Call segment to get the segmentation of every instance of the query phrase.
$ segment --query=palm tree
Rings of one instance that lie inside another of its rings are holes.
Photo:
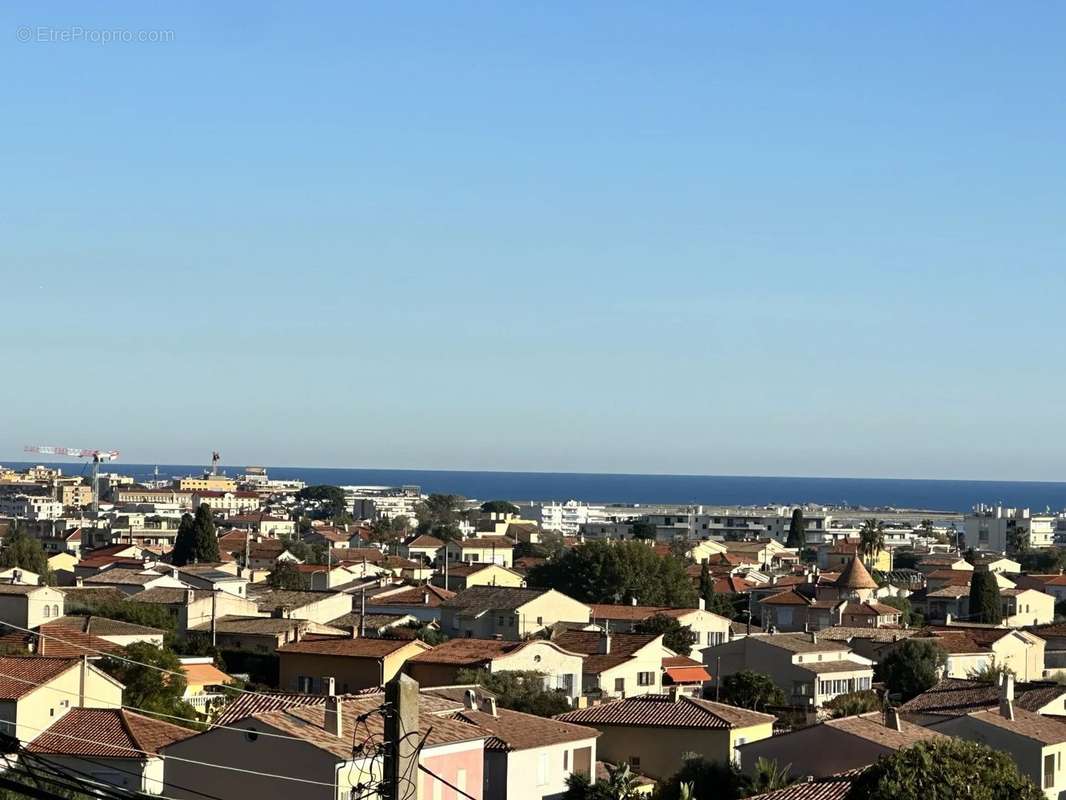
[[[751,780],[752,789],[755,793],[760,794],[784,788],[792,783],[790,776],[791,764],[780,767],[776,760],[759,757],[755,762],[753,774]]]
[[[860,530],[859,554],[866,560],[874,558],[885,548],[884,523],[876,519],[866,519]]]
[[[628,763],[623,763],[617,766],[607,765],[608,777],[605,788],[608,796],[616,800],[628,800],[636,796],[637,778],[632,772]]]

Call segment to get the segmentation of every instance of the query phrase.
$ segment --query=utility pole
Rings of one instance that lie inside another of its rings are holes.
[[[213,648],[217,647],[217,592],[219,591],[217,588],[212,591],[211,614],[211,628],[212,646]]]
[[[385,686],[385,705],[382,709],[384,717],[384,768],[381,792],[382,800],[419,800],[420,783],[417,764],[419,743],[419,684],[406,674],[401,673]],[[410,785],[401,786],[402,782]]]

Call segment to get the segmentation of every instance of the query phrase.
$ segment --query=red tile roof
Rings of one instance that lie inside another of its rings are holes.
[[[412,644],[411,640],[339,637],[332,637],[309,635],[300,641],[276,649],[279,655],[290,653],[381,659],[404,647]],[[428,645],[417,642],[423,649],[430,649]]]
[[[40,684],[45,683],[79,664],[79,659],[29,656],[0,656],[0,700],[16,700],[37,688]]]
[[[90,757],[143,759],[143,753],[157,753],[163,747],[196,735],[196,731],[191,730],[122,709],[72,708],[26,748],[33,753]]]
[[[776,720],[774,716],[715,702],[680,696],[675,700],[669,695],[659,695],[649,694],[589,707],[564,713],[555,718],[565,721],[591,725],[616,725],[630,727],[655,727],[713,729],[727,729],[772,723]]]

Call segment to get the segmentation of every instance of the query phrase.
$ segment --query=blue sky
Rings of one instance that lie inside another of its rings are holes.
[[[106,15],[74,4],[8,4],[0,13],[0,175],[0,266],[5,375],[0,382],[0,458],[15,459],[27,443],[117,448],[129,462],[200,462],[218,448],[227,463],[677,473],[1057,479],[1061,477],[1064,319],[1064,9],[1050,4],[901,3],[865,9],[852,4],[454,3],[442,4],[171,4],[112,4]],[[38,41],[79,27],[84,31],[173,31],[169,43]]]

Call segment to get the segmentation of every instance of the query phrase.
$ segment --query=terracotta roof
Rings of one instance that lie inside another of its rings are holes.
[[[409,615],[401,614],[379,614],[369,613],[363,616],[357,611],[353,611],[329,621],[327,625],[345,630],[353,627],[358,628],[365,623],[367,631],[375,631],[415,619]]]
[[[215,622],[215,628],[218,633],[238,635],[254,635],[275,636],[305,629],[312,624],[305,620],[286,618],[254,617],[249,616],[228,615],[217,618]],[[208,621],[189,628],[195,631],[210,631],[212,622]]]
[[[850,590],[865,589],[878,589],[878,584],[872,577],[860,558],[853,558],[843,570],[835,583],[838,588]]]
[[[904,748],[925,740],[947,738],[944,734],[900,719],[900,731],[885,725],[884,714],[878,711],[859,715],[829,720],[822,724],[884,747],[896,750]]]
[[[255,694],[241,694],[233,698],[223,709],[214,722],[218,725],[226,725],[253,715],[268,711],[279,710],[301,705],[323,705],[326,699],[325,695],[311,695],[299,693],[267,692],[260,692]]]
[[[85,655],[91,658],[98,658],[105,654],[122,654],[122,647],[99,637],[83,633],[78,630],[55,625],[55,623],[49,623],[39,627],[39,633],[28,633],[17,631],[0,636],[0,644],[22,648],[38,656],[62,658],[80,658]]]
[[[797,782],[787,787],[751,797],[747,800],[846,800],[854,783],[865,768],[816,779]]]
[[[152,636],[165,634],[164,630],[98,616],[66,616],[58,620],[46,624],[46,629],[64,628],[71,629],[96,636]]]
[[[575,653],[589,655],[599,655],[604,638],[604,634],[599,631],[570,630],[561,632],[552,637],[551,641],[563,649]],[[662,634],[616,633],[610,633],[610,655],[628,657],[660,638]]]
[[[549,590],[543,589],[508,587],[476,586],[468,588],[452,597],[443,606],[450,609],[454,609],[475,615],[489,611],[508,610],[515,610],[545,594]]]
[[[47,588],[37,585],[9,584],[0,584],[0,595],[27,595],[42,589]]]
[[[556,719],[581,724],[596,725],[619,725],[629,727],[648,727],[732,729],[775,722],[774,716],[707,700],[699,700],[679,695],[675,701],[670,695],[647,694],[559,714]]]
[[[750,637],[753,641],[757,641],[795,653],[809,653],[826,652],[851,649],[844,644],[834,641],[827,641],[816,637],[816,641],[812,641],[810,634],[800,633],[777,633],[775,634],[759,635]]]
[[[248,598],[257,604],[259,612],[266,612],[270,613],[290,611],[336,597],[338,593],[328,592],[272,590]]]
[[[714,580],[714,592],[720,594],[740,594],[750,592],[755,585],[745,579],[737,576],[728,576]]]
[[[766,597],[759,601],[761,605],[804,606],[811,606],[812,600],[796,591],[791,589]]]
[[[704,682],[709,681],[713,678],[701,664],[697,666],[688,666],[668,667],[664,669],[665,674],[674,684]]]
[[[853,639],[865,639],[883,642],[890,642],[900,639],[913,637],[921,632],[917,629],[892,626],[879,627],[834,626],[821,629],[817,632],[818,639],[847,642]]]
[[[0,700],[15,700],[36,689],[39,684],[45,683],[80,663],[80,659],[31,656],[0,656]]]
[[[365,561],[376,564],[385,560],[386,556],[381,550],[373,547],[359,547],[355,548],[333,548],[331,554],[334,561],[347,561],[360,562]]]
[[[54,587],[64,594],[67,609],[77,605],[94,606],[101,603],[123,602],[129,595],[113,587],[99,587]]]
[[[115,567],[85,578],[83,583],[90,584],[119,585],[145,585],[164,576],[150,570],[146,570],[142,567],[138,569],[131,569],[119,567]]]
[[[425,652],[418,654],[410,659],[411,663],[431,663],[465,665],[480,664],[519,651],[530,643],[526,641],[511,641],[488,639],[462,638],[453,638]]]
[[[941,582],[946,584],[955,585],[968,585],[971,581],[972,575],[971,571],[959,570],[942,569],[931,572],[925,577],[927,581]]]
[[[949,678],[940,681],[934,686],[898,707],[901,713],[917,713],[942,716],[962,716],[978,710],[999,707],[1000,689],[997,685],[969,679]],[[1015,685],[1015,706],[1024,710],[1038,712],[1049,703],[1066,694],[1066,686],[1050,682],[1020,682]]]
[[[486,535],[482,537],[481,535],[465,539],[457,543],[462,549],[475,549],[479,548],[486,549],[509,549],[515,546],[515,541],[505,536]]]
[[[154,587],[142,591],[128,597],[128,602],[137,602],[159,604],[177,604],[184,605],[187,601],[188,593],[192,591],[194,599],[210,598],[213,593],[209,590],[195,590],[176,587]]]
[[[74,707],[26,747],[35,753],[91,757],[143,759],[143,752],[156,753],[163,747],[196,735],[195,731],[128,711],[124,709],[102,709]]]
[[[277,652],[281,654],[293,653],[379,659],[389,655],[411,644],[411,640],[341,637],[309,637],[303,640],[280,647]],[[418,642],[419,646],[429,649],[428,645]]]
[[[843,607],[842,614],[847,615],[870,616],[899,616],[901,613],[898,609],[875,601],[861,603],[849,602]]]
[[[505,709],[498,709],[496,717],[483,711],[465,709],[455,714],[455,718],[476,726],[482,730],[490,732],[493,736],[486,740],[485,749],[497,751],[516,751],[596,738],[602,734],[599,730],[570,723]]]
[[[439,606],[455,597],[456,593],[430,584],[423,586],[415,586],[379,593],[367,598],[368,605],[378,606],[387,605],[426,605],[430,607],[435,607]],[[428,594],[428,603],[425,601]]]
[[[590,604],[591,612],[591,618],[596,619],[610,620],[641,621],[659,615],[674,617],[685,615],[700,610],[695,608],[674,608],[663,606],[646,606],[619,604]]]
[[[973,719],[1014,733],[1048,745],[1058,744],[1066,742],[1066,725],[1053,718],[1015,707],[1013,720],[1004,717],[998,709],[972,712],[968,716]]]
[[[445,545],[443,541],[435,537],[428,535],[418,535],[406,543],[406,547],[425,548],[439,548]]]

